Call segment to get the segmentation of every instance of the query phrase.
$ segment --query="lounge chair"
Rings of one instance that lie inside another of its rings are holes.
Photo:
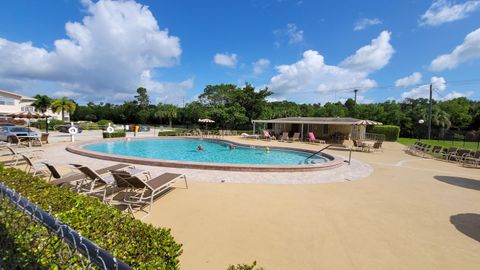
[[[431,149],[430,154],[430,155],[434,157],[435,156],[439,155],[441,152],[443,148],[442,146],[437,146],[439,145],[435,146]]]
[[[132,206],[139,206],[142,211],[144,207],[148,206],[148,211],[144,211],[148,214],[150,213],[154,198],[167,190],[179,179],[184,179],[186,188],[188,189],[188,184],[186,176],[182,174],[164,173],[152,179],[147,179],[147,181],[140,179],[138,175],[132,175],[127,172],[126,171],[115,171],[110,171],[115,178],[119,186],[124,187],[129,187],[133,191],[137,191],[134,195],[126,194],[123,201],[128,207],[133,216],[133,210]]]
[[[288,132],[283,132],[281,138],[280,142],[281,141],[285,142],[289,140],[290,140]]]
[[[61,178],[55,178],[57,179],[50,182],[53,185],[61,186],[62,185],[69,183],[83,180],[86,177],[84,173],[79,172],[78,174],[67,176],[61,176]],[[130,168],[134,166],[126,164],[125,164],[117,164],[115,165],[106,167],[94,171],[98,174],[101,175],[108,173],[113,170],[118,170],[130,167]],[[75,164],[71,164],[76,168],[82,167],[84,165]]]
[[[480,165],[480,150],[478,150],[469,156],[464,157],[463,162],[462,160],[462,165],[464,166],[468,166],[479,167]]]
[[[25,154],[23,154],[21,155],[26,162],[26,165],[25,170],[28,174],[32,172],[33,172],[33,176],[37,176],[35,175],[39,172],[43,172],[46,168],[45,163],[44,165],[45,160],[37,160],[33,159],[27,155]]]
[[[3,156],[11,156],[11,160],[4,161],[7,165],[16,166],[18,163],[22,158],[22,154],[29,154],[30,159],[31,158],[39,158],[38,154],[42,152],[43,152],[43,150],[37,149],[21,148],[13,147],[10,145],[8,145],[3,148],[9,152]]]
[[[458,162],[462,162],[464,158],[470,156],[471,154],[471,150],[467,149],[458,149],[457,152],[451,155],[450,156],[448,160],[450,160]]]
[[[52,178],[57,179],[63,179],[74,176],[80,176],[82,177],[78,180],[85,178],[84,177],[83,173],[76,172],[72,170],[69,172],[65,174],[61,174],[57,167],[51,163],[47,162],[43,162],[50,173],[50,175],[48,179],[48,182],[50,182]]]
[[[295,132],[293,136],[290,138],[289,137],[289,142],[300,141],[300,134],[299,132]]]
[[[102,202],[107,203],[107,190],[114,187],[116,183],[114,178],[111,174],[107,175],[103,174],[103,175],[97,173],[97,172],[86,166],[83,166],[76,168],[85,175],[84,181],[83,181],[77,186],[76,191],[87,195],[94,194],[100,194],[102,197]]]
[[[40,145],[44,144],[48,144],[49,143],[48,141],[49,133],[42,133],[40,138],[39,141]]]
[[[451,147],[447,149],[444,149],[444,151],[440,153],[439,157],[448,161],[452,155],[455,155],[458,149],[457,147]]]
[[[269,131],[267,130],[263,130],[263,136],[262,138],[266,140],[276,140],[276,138],[274,136],[270,135]]]
[[[309,132],[309,142],[312,143],[319,143],[324,144],[326,143],[325,140],[320,140],[315,138],[315,136],[313,132]]]
[[[243,133],[241,134],[242,138],[247,139],[259,139],[260,137],[260,136],[255,134],[251,135],[246,133]]]

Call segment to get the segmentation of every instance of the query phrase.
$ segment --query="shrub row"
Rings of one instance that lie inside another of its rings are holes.
[[[158,136],[176,136],[178,132],[179,131],[160,131],[158,134]]]
[[[391,125],[385,125],[381,126],[374,126],[372,127],[370,132],[378,134],[384,134],[385,136],[386,141],[397,141],[399,137],[400,129],[400,127],[399,126]]]
[[[67,189],[58,188],[49,184],[39,177],[33,177],[19,170],[0,165],[0,181],[43,209],[49,211],[61,221],[67,224],[87,238],[108,251],[113,255],[136,269],[179,269],[179,262],[178,258],[182,253],[182,246],[176,242],[167,228],[156,228],[136,220],[130,216],[121,212],[115,208],[104,204],[95,198],[71,192]],[[40,252],[39,248],[45,248],[41,245],[30,245],[31,238],[23,238],[13,234],[8,228],[17,227],[22,227],[35,236],[35,230],[45,230],[37,226],[32,226],[18,219],[0,218],[0,236],[4,239],[11,239],[15,244],[2,247],[2,254],[17,254],[14,259],[21,262],[22,268],[44,269],[48,262],[59,265],[63,264],[57,256],[51,254],[53,249]],[[11,210],[0,207],[0,217],[5,217]],[[28,264],[34,262],[33,266]]]
[[[113,138],[122,137],[126,137],[126,132],[122,131],[116,131],[111,133],[105,132],[104,131],[103,136],[104,140],[106,138]]]

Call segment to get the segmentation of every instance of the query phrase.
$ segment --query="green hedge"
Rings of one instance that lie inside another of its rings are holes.
[[[126,137],[126,132],[122,131],[116,131],[112,133],[105,132],[104,131],[103,136],[104,140],[106,138],[113,138],[122,137]]]
[[[399,137],[400,132],[400,128],[399,126],[391,125],[384,125],[382,126],[373,126],[370,131],[372,133],[380,134],[384,134],[387,141],[397,141]]]
[[[158,134],[158,136],[176,136],[179,131],[160,131]]]
[[[70,226],[87,238],[106,250],[135,269],[179,269],[179,256],[183,253],[181,244],[176,243],[170,232],[170,229],[153,227],[133,218],[129,215],[121,212],[115,208],[102,203],[96,198],[74,193],[67,189],[52,186],[39,177],[33,177],[19,170],[11,168],[5,168],[0,164],[0,181],[43,209],[58,217],[58,219]],[[18,262],[19,269],[46,269],[46,265],[65,265],[53,254],[52,247],[40,252],[39,247],[43,249],[42,245],[29,245],[36,230],[42,230],[42,227],[34,226],[22,219],[7,219],[6,216],[20,216],[20,212],[0,207],[0,238],[9,240],[12,244],[5,247],[0,247],[4,261],[14,260]],[[9,231],[12,227],[27,230],[30,236],[22,237]],[[11,254],[17,254],[13,259]],[[12,215],[12,211],[17,213]]]

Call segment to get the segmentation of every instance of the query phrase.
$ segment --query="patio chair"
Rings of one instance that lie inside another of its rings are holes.
[[[444,159],[448,161],[453,154],[454,156],[458,149],[457,147],[451,147],[447,149],[444,149],[444,151],[440,153],[439,157],[442,159]]]
[[[293,136],[287,140],[290,142],[299,141],[300,141],[300,134],[299,132],[295,132]]]
[[[457,152],[451,155],[450,156],[449,160],[455,161],[458,162],[462,162],[464,158],[470,156],[471,154],[471,150],[469,149],[458,149]]]
[[[429,154],[433,157],[435,157],[439,155],[442,151],[443,147],[438,145],[437,146],[433,146],[433,147],[430,152]]]
[[[5,164],[10,165],[13,167],[17,165],[18,163],[22,158],[22,154],[29,154],[29,157],[34,158],[39,158],[38,154],[42,152],[43,152],[43,150],[37,149],[21,148],[13,147],[10,145],[6,145],[4,149],[5,149],[9,152],[8,153],[3,155],[4,156],[11,156],[11,160],[8,160],[4,162]]]
[[[97,172],[86,166],[83,166],[76,168],[86,176],[81,183],[77,186],[76,191],[87,195],[98,194],[102,197],[101,201],[107,203],[107,189],[115,187],[115,180],[111,174],[107,175],[103,174],[103,175],[97,173]]]
[[[479,167],[480,165],[480,150],[477,150],[477,151],[470,155],[463,158],[462,165],[464,166],[468,166]]]
[[[132,175],[127,172],[126,171],[115,171],[111,171],[118,183],[122,187],[126,187],[133,191],[137,191],[134,195],[126,194],[123,201],[127,206],[133,216],[133,206],[139,206],[142,211],[144,207],[148,206],[148,211],[143,210],[148,214],[145,217],[150,213],[154,199],[157,196],[168,190],[177,180],[184,179],[186,189],[188,189],[188,184],[186,176],[182,174],[164,173],[152,179],[147,179],[147,181],[140,179],[138,175]]]
[[[289,140],[290,139],[288,133],[289,132],[283,132],[281,138],[282,139],[278,141],[280,141],[285,142]]]
[[[81,176],[83,179],[84,175],[82,173],[76,172],[75,173],[72,169],[71,171],[65,174],[61,174],[57,167],[51,163],[47,162],[43,162],[46,167],[50,173],[50,175],[47,181],[50,182],[52,178],[57,179],[63,179],[74,176]]]
[[[382,146],[383,142],[384,141],[376,141],[373,145],[372,150],[375,151],[379,151],[383,152]]]
[[[324,144],[326,143],[325,140],[320,140],[315,138],[315,136],[313,132],[309,132],[309,142],[312,143],[317,143]]]
[[[40,143],[42,144],[46,144],[50,143],[48,141],[49,133],[42,133],[40,139]]]
[[[54,177],[56,176],[52,176],[57,179],[50,182],[53,185],[61,186],[65,184],[82,180],[86,177],[84,173],[79,172],[79,173],[73,175],[67,176],[62,176],[59,178]],[[124,164],[118,164],[106,167],[105,167],[94,171],[98,174],[101,175],[108,173],[112,170],[118,170],[126,168],[133,168],[133,166],[132,165]],[[82,167],[84,165],[75,164],[71,164],[73,167],[78,168]]]
[[[269,131],[267,130],[263,130],[263,135],[262,139],[268,140],[268,141],[272,140],[276,140],[276,138],[274,136],[270,135]]]
[[[45,160],[36,160],[24,154],[21,155],[26,162],[25,172],[26,171],[29,175],[32,171],[35,177],[38,172],[42,172],[43,173],[46,168],[45,163],[44,165]]]

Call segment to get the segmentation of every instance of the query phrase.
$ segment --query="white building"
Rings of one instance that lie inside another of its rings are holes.
[[[35,111],[35,107],[31,105],[35,100],[35,98],[30,97],[0,89],[0,120],[7,120],[12,118],[7,116],[12,113],[28,111]],[[61,120],[61,113],[56,113],[49,109],[48,108],[47,113],[53,117],[50,119],[56,119]],[[68,112],[65,112],[65,120],[69,122],[69,116]]]

